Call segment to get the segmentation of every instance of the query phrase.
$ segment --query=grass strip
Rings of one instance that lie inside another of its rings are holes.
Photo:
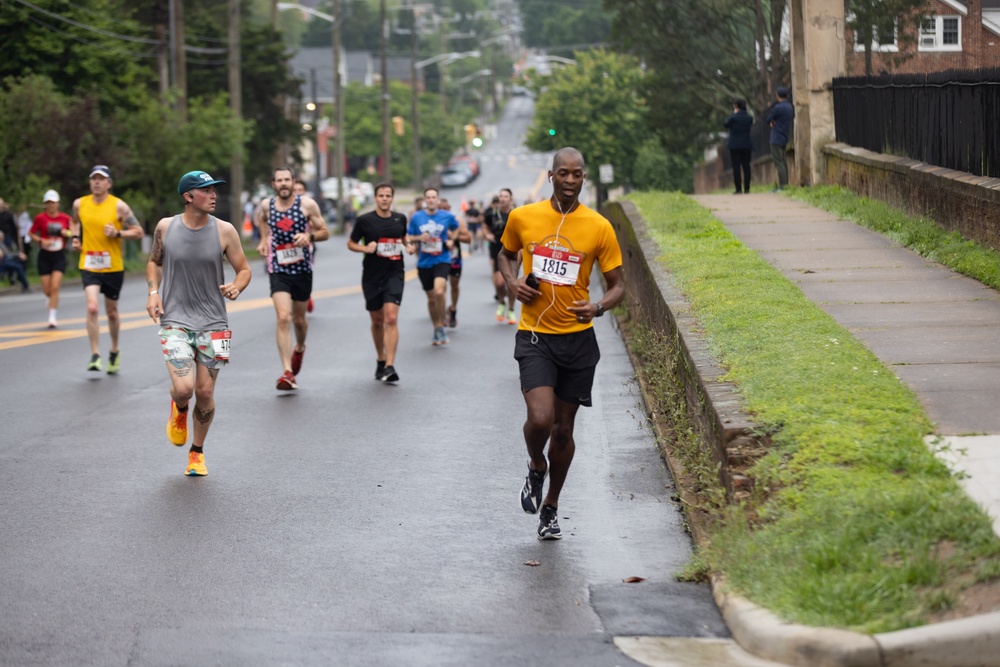
[[[771,435],[772,447],[749,471],[756,482],[752,497],[717,514],[706,544],[698,551],[699,567],[724,574],[733,589],[792,622],[882,632],[925,623],[930,615],[957,603],[963,586],[984,569],[994,573],[1000,549],[987,517],[968,497],[923,441],[931,426],[913,393],[851,334],[805,297],[798,288],[726,230],[709,212],[684,195],[672,193],[636,193],[629,196],[642,213],[663,254],[657,259],[676,278],[715,354],[740,390],[756,421]]]

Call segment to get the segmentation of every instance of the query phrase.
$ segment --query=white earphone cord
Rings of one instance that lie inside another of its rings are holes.
[[[548,310],[552,308],[555,304],[556,299],[555,295],[556,285],[551,284],[551,299],[550,303],[538,316],[534,326],[530,327],[532,345],[537,344],[538,340],[536,329],[541,323],[542,318]],[[555,235],[555,242],[558,243],[562,226],[565,221],[568,212],[563,212],[557,196],[556,203],[561,215],[561,219]]]

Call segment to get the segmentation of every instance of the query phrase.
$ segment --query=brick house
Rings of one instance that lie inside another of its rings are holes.
[[[962,70],[1000,67],[1000,0],[927,0],[925,7],[926,16],[917,35],[899,35],[896,26],[877,33],[872,52],[872,73],[928,73],[955,69]],[[847,30],[846,74],[852,76],[865,75],[865,59],[864,46],[857,43],[852,32]],[[915,31],[911,23],[905,30]]]

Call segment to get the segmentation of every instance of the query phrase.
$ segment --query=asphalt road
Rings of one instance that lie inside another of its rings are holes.
[[[144,280],[130,277],[123,290],[122,372],[117,376],[88,372],[83,297],[78,284],[64,288],[60,329],[48,332],[42,295],[11,295],[0,299],[0,363],[6,383],[0,456],[5,481],[0,486],[0,663],[7,665],[634,665],[610,641],[616,635],[718,637],[727,634],[706,587],[673,582],[692,551],[668,476],[646,427],[630,364],[610,317],[596,322],[602,352],[592,409],[581,409],[577,429],[577,456],[561,499],[562,542],[536,540],[536,517],[523,514],[517,500],[527,461],[520,430],[525,415],[512,353],[514,327],[496,323],[487,256],[467,257],[457,326],[447,347],[433,347],[424,294],[415,279],[408,280],[400,315],[399,383],[395,387],[373,381],[375,360],[359,285],[361,257],[346,251],[344,237],[333,237],[319,251],[307,349],[297,393],[275,391],[280,369],[274,342],[274,316],[261,263],[254,262],[251,286],[231,308],[233,362],[219,375],[216,417],[205,448],[209,477],[185,478],[186,450],[170,446],[163,431],[169,411],[168,382],[155,330],[144,311]],[[498,149],[507,158],[487,161],[475,192],[507,180],[518,189],[536,184],[542,156],[529,165]]]

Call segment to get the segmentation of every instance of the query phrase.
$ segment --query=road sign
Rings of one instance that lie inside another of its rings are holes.
[[[612,164],[603,164],[599,166],[599,181],[603,184],[610,184],[614,182],[614,169]]]

